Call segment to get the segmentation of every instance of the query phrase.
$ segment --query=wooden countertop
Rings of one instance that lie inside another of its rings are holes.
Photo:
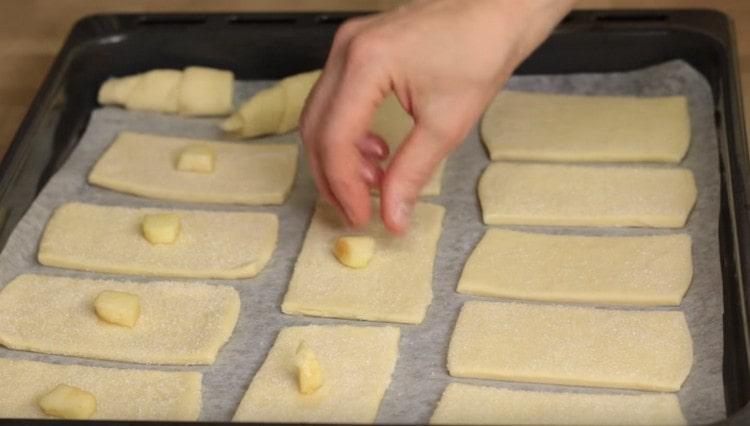
[[[4,154],[47,71],[72,25],[83,16],[97,13],[118,12],[154,12],[177,11],[187,12],[210,11],[262,11],[383,10],[404,2],[396,0],[162,0],[158,1],[150,0],[3,0],[0,4],[0,68],[0,157]],[[744,104],[750,105],[750,1],[730,0],[580,0],[577,8],[605,9],[614,8],[711,8],[723,11],[731,16],[735,23],[743,82]],[[750,122],[750,107],[746,113],[746,121]]]

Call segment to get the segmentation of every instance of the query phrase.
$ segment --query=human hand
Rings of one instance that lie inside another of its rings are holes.
[[[439,162],[461,143],[496,93],[516,68],[548,35],[573,4],[573,0],[419,0],[389,12],[348,21],[338,30],[323,72],[307,101],[300,123],[301,134],[307,149],[312,172],[321,193],[338,208],[353,227],[363,226],[370,220],[370,189],[378,186],[381,193],[381,215],[385,225],[392,233],[406,232],[411,210],[422,188]],[[415,125],[384,171],[379,163],[389,156],[387,145],[379,137],[368,132],[371,119],[381,101],[393,90],[404,108],[414,119]]]

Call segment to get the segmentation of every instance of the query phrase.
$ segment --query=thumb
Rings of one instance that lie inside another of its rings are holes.
[[[446,157],[452,145],[450,141],[444,140],[417,123],[397,152],[386,170],[381,189],[381,215],[386,228],[390,231],[397,234],[403,234],[408,227],[410,215],[416,201],[425,185],[442,159]]]

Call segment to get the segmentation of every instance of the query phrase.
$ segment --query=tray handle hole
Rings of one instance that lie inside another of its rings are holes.
[[[625,13],[603,14],[596,16],[596,21],[607,22],[655,22],[666,21],[670,18],[667,14],[659,13]]]
[[[297,23],[297,19],[293,17],[267,16],[268,17],[258,16],[235,16],[237,15],[226,18],[228,23],[234,25],[288,25]]]
[[[151,26],[196,25],[205,24],[208,19],[204,16],[144,16],[137,19],[137,24],[141,26]]]

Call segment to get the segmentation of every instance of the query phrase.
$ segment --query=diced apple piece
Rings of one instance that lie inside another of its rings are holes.
[[[48,415],[65,419],[70,419],[81,420],[90,419],[96,411],[96,398],[90,393],[76,387],[61,384],[38,400],[38,406]]]
[[[303,340],[297,348],[295,356],[295,363],[298,370],[298,377],[299,391],[303,394],[307,395],[315,392],[323,385],[323,377],[320,365],[314,353]]]
[[[97,316],[104,321],[113,324],[129,327],[133,327],[140,316],[140,304],[138,295],[125,292],[108,290],[100,293],[95,300],[94,305]]]
[[[333,252],[337,259],[344,265],[355,269],[365,268],[369,263],[374,253],[375,246],[375,242],[373,238],[368,236],[345,236],[337,239],[335,245]]]
[[[184,148],[179,157],[177,164],[177,169],[181,171],[194,172],[209,173],[213,172],[215,163],[215,153],[210,147],[203,145],[191,145]]]
[[[152,244],[173,244],[176,240],[180,231],[180,219],[177,214],[169,213],[162,213],[160,214],[149,214],[144,217],[142,224],[142,229],[144,237]]]

